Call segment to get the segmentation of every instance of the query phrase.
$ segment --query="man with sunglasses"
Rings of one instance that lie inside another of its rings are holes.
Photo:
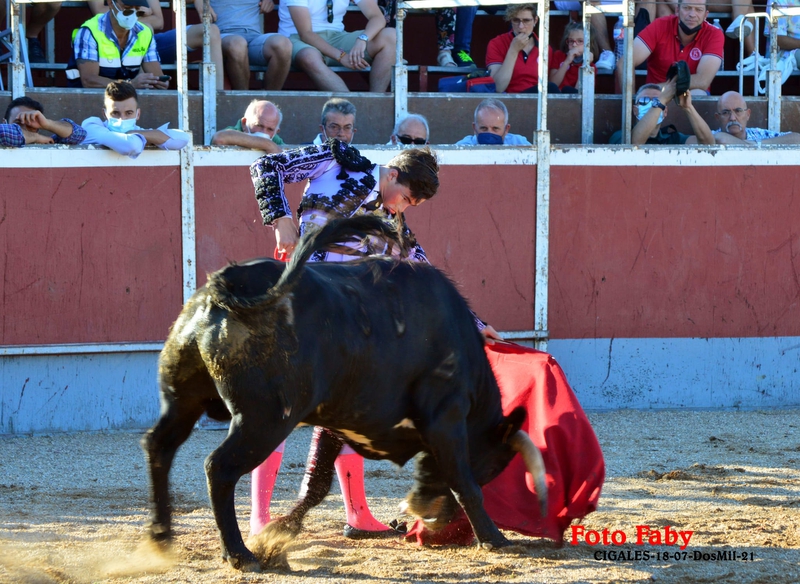
[[[307,73],[316,88],[321,91],[348,92],[349,89],[341,77],[329,67],[340,65],[356,71],[369,70],[369,84],[371,92],[386,92],[389,86],[395,59],[396,36],[394,28],[387,28],[385,18],[376,0],[355,0],[356,4],[367,19],[366,29],[350,32],[345,31],[343,18],[347,11],[349,0],[282,0],[279,7],[279,33],[288,37],[292,45],[292,64]]]
[[[678,15],[659,17],[649,25],[635,38],[633,46],[633,62],[634,68],[647,60],[647,72],[646,83],[664,84],[670,66],[679,59],[687,62],[691,76],[690,88],[695,95],[709,95],[708,90],[722,63],[724,40],[724,34],[705,20],[708,15],[706,0],[678,0]],[[618,63],[617,72],[619,86],[622,87],[622,68]]]
[[[138,21],[138,16],[149,14],[148,0],[109,0],[109,12],[94,16],[73,33],[73,52],[66,72],[69,87],[87,87],[104,88],[113,81],[120,80],[129,81],[136,89],[168,89],[168,82],[161,67],[152,30]]]
[[[722,95],[718,101],[715,116],[719,124],[720,128],[714,131],[714,136],[718,144],[756,145],[761,144],[793,144],[800,143],[800,134],[793,132],[779,132],[761,128],[751,128],[747,127],[751,112],[741,94],[735,91],[729,91]]]
[[[419,114],[409,114],[397,123],[390,138],[388,145],[424,145],[429,143],[429,125],[427,119],[423,116]]]
[[[676,83],[676,78],[672,78],[662,86],[655,84],[644,84],[637,93],[634,102],[633,113],[637,120],[631,132],[631,144],[636,145],[649,144],[653,145],[704,144],[716,144],[713,135],[708,126],[693,106],[690,90],[678,97],[678,102],[687,117],[695,135],[689,135],[678,132],[674,125],[661,126],[667,114],[667,104],[675,97]],[[610,144],[622,144],[622,131],[620,130],[611,135]]]

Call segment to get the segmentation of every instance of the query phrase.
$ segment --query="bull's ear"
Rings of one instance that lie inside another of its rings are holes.
[[[497,431],[499,436],[503,443],[507,443],[510,437],[516,433],[521,427],[526,417],[526,412],[524,407],[518,405],[510,414],[504,418],[503,422],[498,426]]]

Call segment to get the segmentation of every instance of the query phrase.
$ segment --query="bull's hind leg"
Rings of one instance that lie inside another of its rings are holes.
[[[149,469],[150,485],[151,518],[148,530],[151,539],[157,542],[167,542],[171,537],[171,509],[168,480],[169,474],[176,452],[189,436],[195,424],[204,411],[204,404],[186,399],[177,399],[173,387],[161,392],[161,415],[155,426],[144,435],[141,441]]]
[[[290,425],[287,421],[277,422],[255,412],[234,416],[229,432],[223,443],[206,458],[205,465],[209,494],[213,512],[220,534],[223,557],[235,568],[244,571],[260,571],[261,567],[257,558],[245,545],[236,518],[234,497],[235,487],[242,475],[249,473],[266,459],[269,454],[288,436],[294,424]]]

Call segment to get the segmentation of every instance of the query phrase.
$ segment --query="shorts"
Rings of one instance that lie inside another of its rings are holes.
[[[159,57],[160,63],[172,64],[176,63],[177,59],[176,45],[177,33],[175,29],[168,31],[154,34],[154,39],[156,43],[156,47]],[[187,45],[187,61],[199,60],[202,59],[202,49],[190,49]]]
[[[575,11],[580,12],[582,9],[582,3],[575,1],[563,1],[555,0],[554,2],[556,10],[563,11]],[[600,4],[617,4],[620,3],[616,0],[600,0]]]
[[[229,36],[239,36],[244,38],[248,44],[248,56],[250,65],[267,66],[268,63],[263,53],[263,46],[268,38],[279,33],[265,33],[265,34],[241,32],[230,32],[220,34],[222,39]]]
[[[346,52],[350,51],[358,38],[364,31],[362,30],[350,32],[329,31],[329,30],[316,33],[331,45]],[[292,61],[293,65],[297,53],[301,50],[308,47],[315,48],[301,40],[298,34],[294,34],[289,37],[292,44]],[[339,61],[328,57],[324,57],[324,61],[329,67],[340,65]],[[365,49],[365,60],[371,64],[372,59]]]

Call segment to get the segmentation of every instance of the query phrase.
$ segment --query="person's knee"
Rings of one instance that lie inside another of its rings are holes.
[[[282,35],[273,35],[266,40],[262,48],[264,56],[267,60],[275,59],[276,58],[281,61],[288,61],[291,59],[292,49],[291,41],[286,37]]]
[[[315,48],[311,47],[307,47],[299,51],[295,57],[295,64],[300,68],[306,71],[320,70],[321,68],[326,67],[321,52]]]
[[[240,60],[241,59],[248,59],[248,46],[246,40],[240,36],[227,36],[222,41],[222,47],[223,51],[228,58]]]
[[[212,43],[217,42],[215,43],[220,43],[221,38],[220,37],[220,31],[217,25],[211,24],[209,27],[209,36]]]
[[[397,40],[396,35],[396,30],[393,28],[384,28],[379,33],[376,39],[379,50],[389,49],[393,50],[395,49]]]

